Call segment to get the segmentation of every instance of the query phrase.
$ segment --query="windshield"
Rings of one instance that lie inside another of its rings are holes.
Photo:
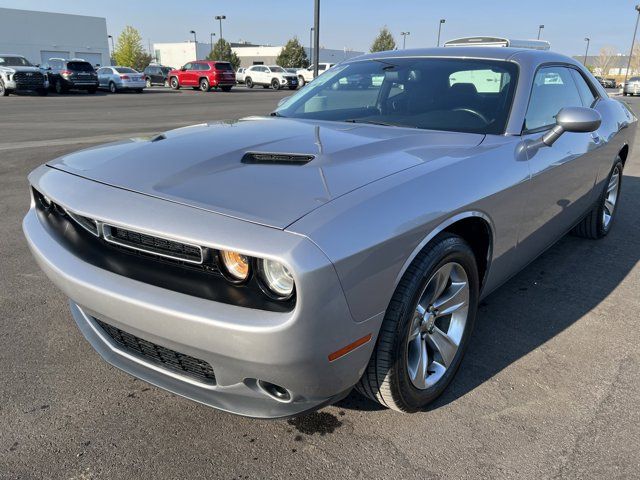
[[[229,63],[216,63],[215,65],[215,69],[217,70],[228,71],[233,71],[232,65]]]
[[[517,66],[512,62],[486,60],[429,58],[391,58],[393,59],[358,61],[337,66],[315,79],[312,83],[285,102],[276,110],[275,115],[286,117],[384,125],[425,129],[488,134],[503,134],[513,98],[517,76]]]
[[[93,67],[90,63],[86,62],[71,61],[67,63],[67,67],[69,70],[85,72],[90,72],[95,71]]]
[[[23,57],[13,56],[6,56],[4,57],[0,57],[0,66],[10,67],[15,66],[34,66],[30,62]]]
[[[135,70],[127,67],[116,67],[118,68],[113,68],[119,73],[139,73]]]
[[[281,73],[285,73],[285,71],[282,67],[276,66],[269,66],[268,68],[272,71],[270,72]]]

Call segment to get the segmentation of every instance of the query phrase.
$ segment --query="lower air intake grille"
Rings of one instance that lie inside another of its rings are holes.
[[[123,331],[113,326],[94,318],[96,322],[113,341],[119,347],[124,351],[169,370],[195,379],[202,383],[213,385],[216,383],[214,372],[210,364],[204,361],[155,344]]]

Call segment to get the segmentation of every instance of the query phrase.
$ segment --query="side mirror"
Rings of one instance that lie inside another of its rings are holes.
[[[556,117],[556,126],[542,136],[542,142],[548,146],[552,146],[560,137],[565,132],[583,133],[593,132],[599,128],[602,120],[600,114],[594,109],[583,107],[565,107],[560,110]]]
[[[182,72],[186,71],[186,67],[184,66],[180,68],[180,71],[184,71]]]

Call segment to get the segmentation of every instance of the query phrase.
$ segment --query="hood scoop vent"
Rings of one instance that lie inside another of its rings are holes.
[[[264,164],[297,165],[303,165],[311,161],[315,158],[314,155],[299,154],[281,153],[251,152],[246,152],[242,159],[242,163],[249,164]]]

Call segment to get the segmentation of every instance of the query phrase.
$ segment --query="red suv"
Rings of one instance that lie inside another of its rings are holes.
[[[176,90],[182,87],[191,87],[205,92],[213,88],[219,88],[226,92],[230,91],[233,86],[236,85],[235,73],[232,66],[229,62],[215,61],[195,61],[188,63],[178,70],[171,70],[168,74],[169,83],[172,89]]]

